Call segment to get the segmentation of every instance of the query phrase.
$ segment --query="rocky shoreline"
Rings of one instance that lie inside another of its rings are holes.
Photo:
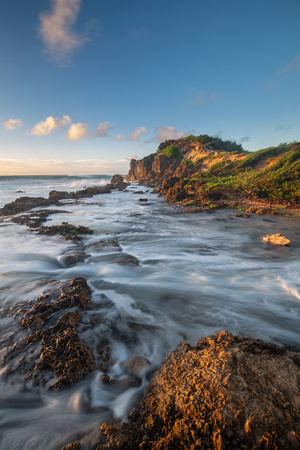
[[[167,356],[159,368],[152,375],[147,393],[138,406],[131,411],[128,424],[103,424],[98,442],[94,448],[101,449],[222,449],[240,448],[245,449],[300,449],[300,357],[298,353],[255,339],[233,335],[221,330],[217,335],[199,339],[194,348],[184,342]],[[95,370],[103,371],[101,382],[109,387],[119,382],[108,376],[110,366],[114,363],[108,340],[103,340],[96,349],[89,347],[79,336],[79,326],[83,326],[82,317],[85,310],[93,311],[90,288],[84,278],[77,277],[67,282],[53,282],[53,287],[36,299],[11,309],[8,314],[14,317],[17,329],[15,334],[2,344],[9,349],[3,359],[5,370],[3,375],[8,381],[23,375],[25,382],[53,389],[64,389],[79,381]],[[114,176],[109,185],[85,189],[74,193],[52,191],[47,199],[22,197],[0,209],[3,216],[17,215],[10,220],[28,226],[34,231],[52,235],[59,234],[66,239],[73,239],[79,243],[81,234],[92,233],[92,230],[64,223],[58,226],[48,227],[42,225],[49,215],[59,210],[31,210],[37,207],[63,204],[64,199],[77,199],[109,192],[113,189],[124,190],[131,180],[156,187],[157,192],[168,200],[182,205],[185,212],[212,211],[217,208],[231,207],[241,209],[243,204],[249,213],[266,214],[275,214],[278,203],[245,199],[235,203],[224,202],[224,198],[213,198],[214,206],[204,204],[202,200],[181,198],[181,181],[165,175],[163,167],[168,162],[164,155],[154,155],[151,167],[160,167],[161,178],[150,181],[142,177],[133,180],[133,168],[127,176],[128,183],[119,175]],[[153,370],[146,359],[138,355],[122,365],[124,373],[121,390],[140,385],[143,376],[149,376]],[[64,265],[72,265],[89,257],[84,248],[65,256]],[[133,256],[121,253],[114,258],[118,264],[140,264]],[[298,204],[281,204],[280,214],[293,214],[298,211]],[[117,242],[101,241],[92,245],[118,250]],[[74,442],[63,449],[81,449],[81,443]],[[111,300],[104,298],[103,305],[107,308]],[[148,199],[139,199],[141,204],[148,204]],[[239,213],[237,217],[250,217],[245,213]],[[95,323],[102,319],[95,316]]]

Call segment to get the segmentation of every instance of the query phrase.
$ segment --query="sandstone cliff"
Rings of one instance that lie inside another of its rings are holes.
[[[130,170],[127,176],[128,181],[135,181],[151,186],[157,186],[158,190],[169,201],[197,207],[216,206],[245,207],[256,206],[258,210],[265,206],[280,209],[283,205],[298,209],[300,208],[300,143],[283,144],[254,152],[246,152],[236,143],[215,138],[205,135],[165,141],[159,145],[157,152],[138,161],[132,160],[130,166]]]

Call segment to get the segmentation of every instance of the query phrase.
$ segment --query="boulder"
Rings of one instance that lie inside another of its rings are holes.
[[[135,356],[130,359],[126,361],[121,364],[122,369],[130,376],[140,378],[148,372],[150,371],[151,367],[149,361],[145,358],[141,356]]]
[[[275,234],[269,234],[263,237],[263,240],[272,244],[278,245],[285,246],[290,244],[290,240],[286,238],[279,233]]]
[[[125,189],[129,184],[129,183],[124,182],[123,176],[119,175],[120,174],[115,174],[114,176],[113,174],[111,181],[110,180],[109,187],[112,189],[117,189],[120,191]]]
[[[123,448],[130,449],[214,449],[219,450],[246,449],[276,449],[283,450],[300,448],[300,423],[299,419],[300,397],[300,358],[299,354],[260,340],[237,336],[223,331],[213,336],[199,339],[194,348],[183,341],[176,350],[169,353],[159,369],[152,376],[147,395],[130,414],[130,422],[116,425],[103,424],[98,450]]]

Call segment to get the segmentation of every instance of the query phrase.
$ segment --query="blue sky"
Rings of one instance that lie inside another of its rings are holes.
[[[91,0],[11,0],[0,2],[0,175],[37,174],[100,174],[127,173],[131,157],[141,158],[155,151],[160,141],[193,133],[215,135],[241,143],[248,150],[256,150],[288,141],[300,140],[300,0],[190,0],[182,1],[156,0],[112,1]]]

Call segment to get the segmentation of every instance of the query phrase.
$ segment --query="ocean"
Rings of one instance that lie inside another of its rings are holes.
[[[25,226],[16,224],[6,217],[0,218],[0,340],[10,336],[13,344],[15,319],[7,313],[9,308],[36,298],[51,285],[50,280],[66,281],[78,276],[85,278],[92,290],[93,311],[84,310],[79,330],[81,338],[91,347],[96,348],[99,341],[104,338],[109,340],[114,362],[108,374],[115,379],[122,379],[122,363],[135,355],[146,357],[155,371],[170,350],[175,349],[182,340],[194,345],[199,337],[208,336],[222,330],[299,349],[300,320],[300,239],[299,218],[255,215],[248,219],[235,217],[232,210],[190,214],[182,213],[180,206],[170,204],[147,188],[134,183],[124,192],[116,191],[78,200],[69,200],[55,209],[61,212],[48,216],[47,225],[55,225],[65,222],[94,229],[94,234],[84,236],[80,244],[55,236],[39,235]],[[4,376],[5,368],[1,362],[0,371],[0,449],[56,450],[73,441],[80,440],[83,449],[90,449],[95,443],[102,423],[111,420],[126,420],[128,413],[146,391],[148,381],[145,377],[140,386],[117,388],[101,383],[101,370],[95,371],[73,387],[57,392],[33,384],[21,377],[12,381]],[[86,186],[103,185],[111,179],[107,176],[70,176],[36,177],[0,177],[1,206],[21,196],[47,196],[50,190],[76,191]],[[292,241],[289,247],[275,247],[263,241],[262,236],[280,232]],[[68,267],[64,264],[64,254],[79,248],[89,255],[85,261]],[[130,255],[139,264],[119,264],[120,255]],[[96,244],[105,240],[117,242],[119,247],[101,247]],[[111,307],[107,308],[103,306],[103,298],[109,299]],[[1,360],[6,348],[1,346]],[[95,315],[99,314],[99,320],[95,321]]]

